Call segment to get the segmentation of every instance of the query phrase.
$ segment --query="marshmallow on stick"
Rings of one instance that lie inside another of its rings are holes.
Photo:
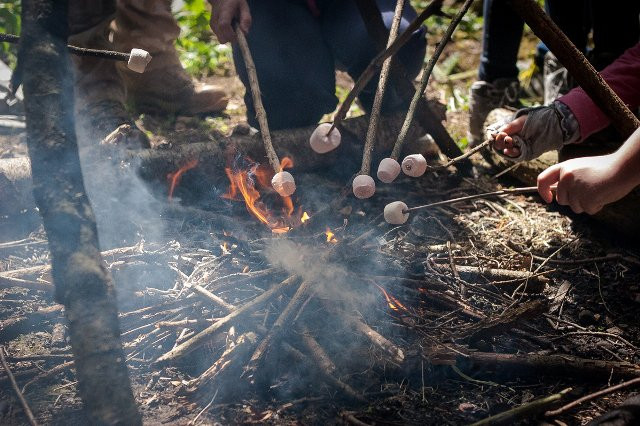
[[[338,129],[336,128],[331,131],[332,123],[321,123],[313,132],[310,138],[310,146],[316,153],[323,154],[331,151],[337,148],[341,142],[341,135]]]
[[[247,72],[253,101],[260,128],[260,132],[264,145],[268,160],[275,174],[272,180],[272,186],[277,193],[284,197],[292,195],[295,191],[296,187],[294,179],[290,173],[282,171],[280,161],[273,146],[269,129],[266,112],[263,105],[261,97],[256,68],[245,36],[241,29],[238,28],[237,24],[233,24],[237,36],[238,42]]]
[[[528,194],[538,192],[538,187],[526,187],[505,189],[486,193],[477,194],[440,201],[424,205],[408,208],[406,204],[400,201],[397,201],[387,204],[384,209],[384,217],[388,224],[400,224],[404,223],[408,220],[410,212],[418,210],[427,209],[440,206],[447,205],[469,200],[510,195]],[[556,187],[550,188],[555,191]]]
[[[133,71],[139,73],[144,73],[146,67],[152,59],[151,55],[146,51],[142,49],[133,48],[130,53],[129,58],[127,63],[127,67]]]
[[[401,152],[409,130],[412,124],[419,100],[422,97],[434,68],[447,43],[450,39],[455,29],[473,2],[473,0],[466,0],[464,4],[458,13],[451,22],[439,43],[433,55],[423,68],[422,77],[419,86],[416,90],[412,99],[406,116],[390,157],[391,160],[397,161]],[[419,157],[412,157],[406,164],[407,168],[403,167],[403,171],[409,171],[408,175],[417,177],[423,174],[427,167],[426,160],[423,162],[424,157],[420,155]],[[417,173],[422,170],[422,173]]]
[[[381,108],[391,64],[392,56],[384,60],[370,116],[369,126],[367,131],[363,153],[362,163],[359,175],[353,180],[353,193],[358,198],[368,198],[374,195],[375,191],[375,183],[369,175],[371,167],[371,161]],[[387,48],[391,46],[395,40],[398,33],[405,0],[397,0],[396,6],[387,44]],[[384,173],[394,173],[388,170]],[[383,177],[387,177],[383,172]],[[365,176],[370,178],[366,180]]]

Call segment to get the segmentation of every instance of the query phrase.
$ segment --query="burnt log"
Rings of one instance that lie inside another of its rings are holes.
[[[129,380],[121,341],[113,282],[100,255],[95,218],[85,190],[80,165],[74,122],[73,80],[66,46],[68,33],[67,13],[68,7],[67,1],[40,0],[25,0],[22,4],[23,29],[18,57],[23,79],[27,128],[27,142],[32,168],[34,198],[42,217],[52,258],[52,275],[55,285],[55,298],[65,306],[79,390],[90,423],[100,425],[124,424],[137,425],[141,423]]]
[[[236,155],[243,155],[261,163],[267,162],[264,146],[259,135],[241,135],[235,134],[210,142],[198,142],[176,146],[171,149],[154,149],[115,151],[111,148],[103,147],[105,158],[111,156],[114,160],[137,165],[140,176],[146,181],[165,182],[168,175],[194,159],[199,163],[194,171],[202,182],[218,183],[227,181],[224,169]],[[335,165],[345,164],[344,159],[354,162],[354,173],[357,169],[368,124],[367,118],[363,116],[343,121],[341,127],[342,143],[336,150],[322,155],[315,152],[309,146],[309,138],[315,127],[282,130],[272,132],[273,142],[281,158],[287,156],[294,160],[294,172],[312,172],[322,170]],[[34,207],[31,192],[31,165],[27,157],[12,159],[0,159],[0,198],[16,200],[15,205],[7,214]],[[376,148],[382,156],[392,149],[397,134],[401,128],[403,117],[396,115],[382,117],[378,132],[379,143]],[[424,132],[420,126],[415,125],[405,146],[406,152],[427,154],[433,147],[426,141],[420,138]]]

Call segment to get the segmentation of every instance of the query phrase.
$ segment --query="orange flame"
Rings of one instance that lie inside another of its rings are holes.
[[[184,165],[180,167],[177,171],[167,174],[167,178],[169,182],[168,200],[172,200],[174,191],[180,181],[183,174],[187,171],[194,168],[198,165],[198,161],[199,160],[195,159],[188,162]]]
[[[327,228],[326,232],[325,230],[326,237],[326,241],[332,243],[336,243],[339,241],[335,238],[334,234],[335,235],[331,230],[330,228]]]
[[[375,284],[381,291],[383,294],[385,298],[390,309],[397,311],[401,310],[408,311],[408,309],[396,298],[388,293],[384,288],[377,284]]]
[[[273,170],[267,165],[259,165],[255,164],[247,170],[234,171],[229,167],[225,168],[225,172],[230,182],[230,186],[227,193],[221,197],[228,199],[244,201],[248,211],[260,221],[269,227],[273,233],[285,233],[289,231],[292,225],[301,223],[301,219],[293,218],[295,208],[291,197],[279,197],[282,201],[284,218],[276,218],[272,212],[270,212],[260,200],[261,195],[257,188],[263,189],[267,191],[273,191],[271,184],[271,180],[274,174]],[[281,162],[281,169],[293,167],[293,160],[288,157],[284,157]]]
[[[302,214],[300,221],[301,219],[301,223],[304,223],[310,219],[310,217],[306,211]]]

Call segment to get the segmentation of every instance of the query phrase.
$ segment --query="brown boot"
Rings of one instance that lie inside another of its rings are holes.
[[[99,140],[104,144],[124,144],[135,148],[149,146],[149,140],[143,132],[136,127],[131,117],[124,107],[125,95],[124,86],[116,70],[114,61],[99,58],[74,56],[76,104],[76,117],[81,137]],[[102,22],[83,32],[73,35],[69,39],[70,44],[85,47],[101,49],[114,49],[108,39],[108,35],[111,18],[106,18]]]
[[[142,112],[159,112],[189,115],[220,112],[226,108],[228,97],[221,88],[192,81],[180,63],[174,44],[179,32],[179,28],[170,10],[170,2],[165,0],[118,0],[114,30],[114,43],[119,51],[129,51],[134,47],[147,50],[153,58],[142,75],[128,69],[124,63],[116,66],[126,86],[128,99],[136,109]]]

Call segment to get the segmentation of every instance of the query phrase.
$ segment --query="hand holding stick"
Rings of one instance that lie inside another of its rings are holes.
[[[439,43],[433,55],[424,67],[422,76],[419,87],[416,90],[410,104],[406,117],[399,134],[390,157],[383,159],[378,170],[378,176],[383,182],[388,183],[392,182],[398,176],[400,169],[398,159],[407,136],[410,127],[411,127],[418,103],[427,87],[429,79],[438,60],[456,28],[472,4],[474,0],[466,0],[464,4],[458,13],[451,22]],[[403,162],[402,170],[410,176],[417,177],[421,176],[426,171],[427,167],[426,159],[420,154],[415,154],[408,157]],[[394,175],[386,172],[386,170],[398,170]]]
[[[260,132],[264,145],[268,160],[275,174],[271,182],[273,187],[280,195],[284,197],[292,195],[296,189],[294,178],[290,173],[282,170],[281,164],[273,146],[267,120],[267,115],[262,102],[260,89],[258,81],[256,68],[245,36],[242,30],[238,28],[237,23],[233,23],[241,53],[244,61],[248,76],[251,93],[256,112],[256,116],[260,127]]]
[[[354,179],[352,187],[354,195],[358,198],[370,198],[375,192],[375,181],[370,177],[371,159],[377,132],[379,118],[392,59],[391,56],[384,61],[372,108],[369,126],[367,131],[363,153],[362,165],[358,176]],[[398,33],[405,0],[397,0],[395,11],[387,45],[387,47],[392,45]]]

